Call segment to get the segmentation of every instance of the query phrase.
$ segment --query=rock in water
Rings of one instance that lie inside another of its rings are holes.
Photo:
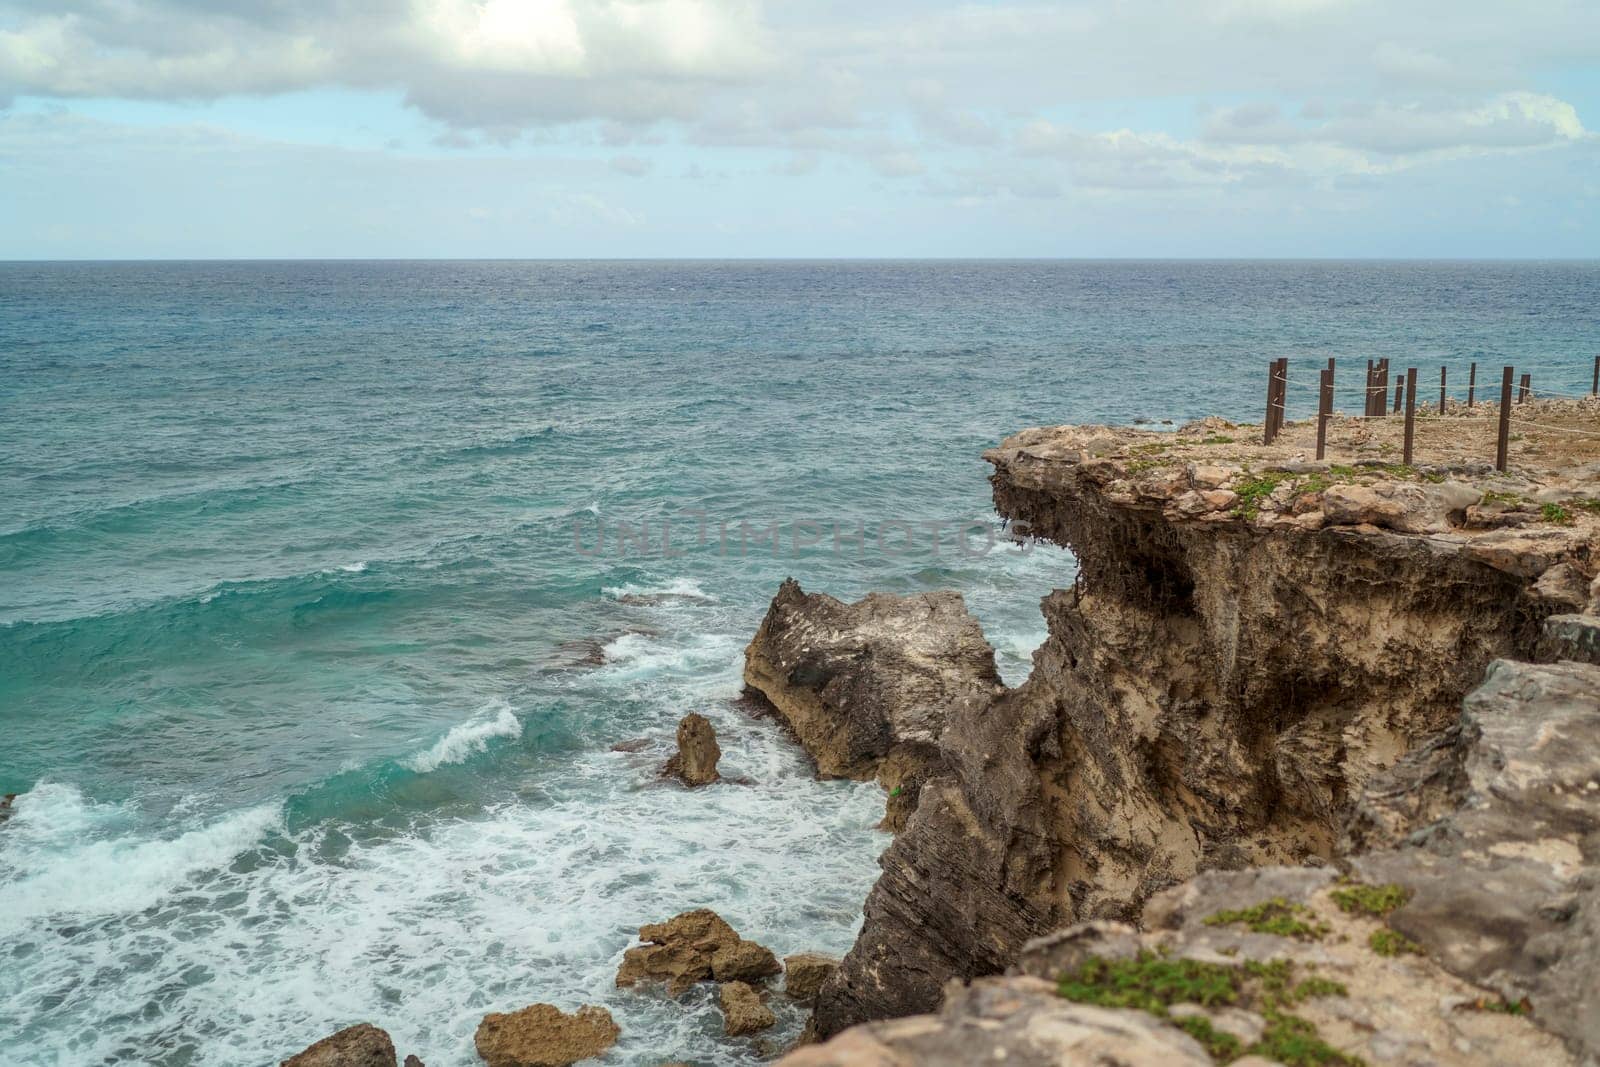
[[[0,796],[0,824],[4,824],[14,813],[14,804],[17,798],[18,794],[12,793]]]
[[[747,687],[770,702],[826,776],[877,779],[893,793],[886,824],[897,831],[914,810],[922,782],[942,768],[937,743],[948,719],[961,710],[988,706],[1003,689],[991,649],[959,593],[941,592],[904,597],[874,593],[851,605],[824,594],[808,594],[790,578],[782,584],[747,651],[744,677]]]
[[[562,1067],[601,1055],[616,1043],[620,1030],[606,1009],[585,1005],[569,1016],[551,1004],[539,1003],[511,1013],[492,1013],[485,1016],[475,1034],[475,1045],[479,1055],[490,1067]]]
[[[419,1058],[414,1055],[409,1055],[404,1059],[403,1067],[427,1067]]]
[[[725,1032],[732,1037],[756,1032],[770,1027],[776,1023],[776,1016],[762,1003],[759,995],[751,985],[741,981],[732,981],[721,986],[719,993],[720,1005],[725,1017]]]
[[[816,953],[799,953],[784,957],[785,992],[796,1000],[809,1001],[814,999],[823,982],[837,969],[839,962],[838,958]]]
[[[663,774],[678,778],[691,788],[712,783],[721,779],[717,767],[721,752],[712,725],[705,717],[696,713],[690,713],[681,720],[677,729],[677,753],[669,759],[663,769]]]
[[[678,915],[664,923],[641,926],[639,936],[646,944],[627,950],[615,981],[619,987],[631,986],[642,980],[667,982],[669,995],[679,996],[696,982],[709,980],[754,982],[775,974],[781,969],[775,956],[763,946],[743,938],[713,910],[699,909]]]
[[[340,1031],[312,1045],[299,1054],[281,1062],[280,1067],[396,1067],[397,1057],[391,1038],[385,1031],[370,1024],[363,1023]]]

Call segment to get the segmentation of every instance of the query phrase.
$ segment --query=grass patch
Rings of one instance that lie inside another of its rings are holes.
[[[1600,498],[1590,497],[1570,501],[1571,505],[1579,510],[1592,514],[1600,514]]]
[[[1373,932],[1369,939],[1369,947],[1380,956],[1393,957],[1405,954],[1423,955],[1424,951],[1421,946],[1396,931],[1384,928]]]
[[[1327,925],[1315,920],[1310,909],[1303,904],[1291,903],[1279,896],[1245,909],[1219,911],[1203,920],[1208,927],[1241,923],[1253,932],[1305,940],[1319,940],[1328,930]]]
[[[1234,515],[1248,519],[1255,518],[1259,513],[1262,501],[1289,478],[1287,474],[1278,472],[1269,472],[1256,476],[1250,476],[1247,470],[1245,480],[1235,486],[1234,491],[1240,500],[1233,510]]]
[[[1310,997],[1348,994],[1343,984],[1314,976],[1295,982],[1295,965],[1288,960],[1248,961],[1237,967],[1167,957],[1147,950],[1134,958],[1117,960],[1091,957],[1076,969],[1060,976],[1056,991],[1066,999],[1100,1006],[1139,1009],[1173,1022],[1194,1037],[1218,1063],[1226,1063],[1248,1054],[1266,1056],[1290,1067],[1364,1067],[1364,1061],[1324,1043],[1313,1023],[1286,1010]],[[1238,1005],[1261,1013],[1268,1024],[1259,1042],[1246,1046],[1232,1035],[1220,1031],[1204,1017],[1171,1018],[1168,1009],[1178,1003],[1194,1003],[1206,1007]]]
[[[1235,443],[1236,439],[1230,436],[1213,434],[1206,437],[1199,442],[1201,445],[1209,445],[1230,444]]]
[[[1541,506],[1541,518],[1546,522],[1563,526],[1572,525],[1574,518],[1570,511],[1560,503],[1546,503]]]
[[[1502,997],[1483,997],[1471,1002],[1467,1007],[1474,1011],[1506,1014],[1516,1016],[1531,1016],[1533,1012],[1531,1002],[1525,997],[1517,1001],[1509,1001]]]
[[[1243,1046],[1241,1041],[1233,1035],[1216,1029],[1206,1018],[1199,1016],[1189,1016],[1174,1020],[1176,1025],[1187,1032],[1199,1042],[1213,1059],[1225,1063],[1231,1062],[1243,1055]]]
[[[1409,900],[1410,892],[1397,884],[1374,886],[1358,883],[1353,883],[1333,890],[1330,895],[1334,903],[1345,913],[1381,917],[1387,916]]]

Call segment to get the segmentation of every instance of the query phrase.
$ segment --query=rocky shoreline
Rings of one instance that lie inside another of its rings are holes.
[[[1306,458],[1304,427],[1291,426],[1274,448],[1250,444],[1251,431],[1211,418],[1170,433],[1088,426],[1026,430],[987,453],[997,511],[1029,534],[1072,549],[1079,569],[1041,604],[1050,632],[1023,684],[1002,685],[990,647],[958,594],[872,595],[852,605],[785,581],[745,654],[746,693],[790,730],[824,775],[879,781],[887,792],[884,826],[894,831],[856,943],[844,960],[776,958],[705,910],[642,929],[616,980],[660,982],[672,996],[696,981],[716,981],[729,1035],[755,1033],[767,1018],[764,984],[784,970],[789,994],[815,1004],[806,1042],[782,1062],[798,1067],[977,1063],[1600,1063],[1600,490],[1600,458],[1564,450],[1555,469],[1526,457],[1504,476],[1469,457],[1411,469],[1374,453],[1328,464]],[[716,741],[704,719],[689,717],[668,772],[693,787],[716,781]],[[287,1060],[297,1067],[369,1060]]]

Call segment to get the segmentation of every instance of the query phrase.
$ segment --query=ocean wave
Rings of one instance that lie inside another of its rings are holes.
[[[709,595],[695,580],[685,577],[677,577],[658,584],[642,584],[626,583],[621,585],[602,587],[602,594],[623,603],[656,603],[673,600],[712,602],[716,599]]]
[[[427,750],[400,762],[401,766],[418,773],[429,773],[445,765],[464,762],[475,754],[485,751],[491,741],[497,738],[519,738],[522,733],[522,725],[508,702],[498,701],[493,716],[485,714],[477,716],[452,728]]]
[[[131,812],[126,804],[94,804],[73,786],[45,782],[17,799],[15,814],[0,837],[0,891],[7,904],[0,912],[0,936],[26,928],[30,922],[46,917],[92,918],[143,911],[189,883],[194,875],[227,866],[239,854],[258,845],[270,831],[283,829],[282,806],[274,803],[244,809],[170,837],[143,836],[126,828]]]

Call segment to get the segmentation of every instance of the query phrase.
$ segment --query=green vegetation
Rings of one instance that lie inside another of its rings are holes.
[[[1403,887],[1396,884],[1373,886],[1360,883],[1351,883],[1333,890],[1330,895],[1333,901],[1342,911],[1352,914],[1361,914],[1380,918],[1386,916],[1409,900],[1410,892]]]
[[[1323,1042],[1313,1024],[1287,1010],[1303,1000],[1319,996],[1348,995],[1342,984],[1313,975],[1295,983],[1295,965],[1288,960],[1248,961],[1237,967],[1169,957],[1145,950],[1135,958],[1114,960],[1092,956],[1075,970],[1059,976],[1058,994],[1072,1001],[1110,1007],[1139,1009],[1174,1022],[1202,1044],[1213,1058],[1224,1064],[1249,1053],[1268,1057],[1290,1067],[1364,1067],[1364,1062]],[[1168,1008],[1183,1002],[1209,1007],[1235,1005],[1260,1012],[1268,1023],[1260,1041],[1246,1047],[1232,1035],[1221,1032],[1206,1019],[1196,1016],[1172,1019]]]
[[[1571,505],[1580,510],[1593,514],[1600,514],[1600,498],[1590,497],[1570,501]]]
[[[1369,945],[1374,952],[1381,956],[1392,957],[1404,954],[1424,955],[1423,948],[1403,935],[1386,927],[1373,932],[1369,939]]]
[[[1546,522],[1564,526],[1573,524],[1574,519],[1570,511],[1560,503],[1546,503],[1541,506],[1541,517]]]
[[[1205,445],[1230,444],[1235,443],[1236,438],[1229,436],[1213,434],[1208,436],[1199,443]]]
[[[1531,1002],[1525,997],[1517,1001],[1510,1001],[1503,998],[1495,998],[1483,997],[1466,1006],[1471,1010],[1482,1012],[1501,1013],[1516,1016],[1530,1016],[1533,1011]]]
[[[1268,1025],[1260,1040],[1249,1051],[1292,1067],[1316,1067],[1320,1065],[1339,1065],[1345,1067],[1363,1064],[1361,1059],[1342,1052],[1323,1041],[1314,1026],[1306,1020],[1294,1015],[1280,1012],[1269,1012],[1267,1016]]]
[[[1213,1059],[1226,1063],[1243,1056],[1243,1045],[1235,1036],[1216,1029],[1206,1018],[1199,1016],[1189,1016],[1174,1020],[1176,1025],[1187,1032],[1199,1042]]]
[[[1245,909],[1220,911],[1204,919],[1206,925],[1215,926],[1242,923],[1254,932],[1306,940],[1318,940],[1329,931],[1326,925],[1313,919],[1306,921],[1313,914],[1304,904],[1290,903],[1279,896]]]
[[[1489,490],[1484,492],[1482,499],[1482,503],[1495,503],[1502,504],[1510,508],[1514,508],[1522,503],[1522,496],[1516,492],[1506,491]]]
[[[1233,512],[1238,517],[1253,519],[1259,514],[1261,504],[1277,487],[1288,479],[1289,475],[1279,472],[1269,472],[1256,476],[1250,476],[1250,471],[1244,471],[1246,479],[1235,486],[1234,491],[1240,499]]]

